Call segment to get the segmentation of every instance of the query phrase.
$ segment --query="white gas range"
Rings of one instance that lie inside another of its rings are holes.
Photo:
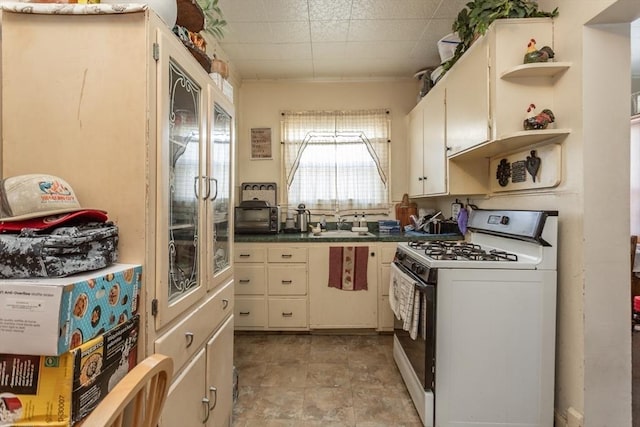
[[[469,235],[466,241],[428,241],[399,243],[392,271],[390,299],[396,316],[394,335],[394,358],[425,426],[448,427],[513,426],[546,427],[553,425],[555,346],[557,242],[557,211],[472,210],[468,220]]]

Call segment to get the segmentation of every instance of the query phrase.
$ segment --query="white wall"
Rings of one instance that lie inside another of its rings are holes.
[[[562,418],[571,407],[584,415],[584,426],[631,426],[631,392],[629,256],[629,119],[630,67],[629,22],[640,14],[640,2],[632,0],[552,0],[540,2],[540,7],[548,11],[558,6],[560,13],[555,26],[555,48],[561,59],[574,63],[568,75],[558,81],[556,104],[560,114],[569,114],[571,119],[567,126],[573,131],[564,144],[563,183],[547,201],[555,200],[561,219],[560,233],[556,401],[556,409]],[[621,25],[598,25],[613,22]]]
[[[281,110],[345,110],[379,108],[388,108],[391,115],[391,196],[393,201],[399,201],[407,190],[407,142],[405,118],[409,111],[415,106],[418,93],[418,87],[415,80],[408,79],[401,81],[350,82],[244,81],[240,89],[238,116],[239,123],[237,153],[238,164],[236,182],[238,186],[244,182],[279,182],[278,193],[285,191],[281,181],[280,128]],[[272,144],[273,160],[251,160],[250,155],[250,129],[259,127],[272,128]]]

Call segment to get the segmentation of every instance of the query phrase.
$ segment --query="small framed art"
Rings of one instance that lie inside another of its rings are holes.
[[[251,128],[251,159],[272,159],[272,147],[271,128]]]

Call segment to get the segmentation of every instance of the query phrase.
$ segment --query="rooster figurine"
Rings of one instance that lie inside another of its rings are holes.
[[[524,62],[525,64],[529,63],[546,62],[554,57],[554,52],[549,46],[545,46],[539,50],[536,47],[536,40],[532,38],[529,42],[527,46],[527,51],[524,57]]]
[[[523,123],[524,130],[535,130],[546,129],[549,123],[553,123],[555,121],[555,117],[552,111],[548,109],[543,109],[540,113],[534,116],[526,118]],[[528,114],[535,110],[536,107],[535,104],[530,104],[527,110]]]

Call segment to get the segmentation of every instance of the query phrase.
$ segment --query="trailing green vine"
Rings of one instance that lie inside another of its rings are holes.
[[[197,0],[205,15],[205,22],[204,31],[213,35],[216,39],[221,40],[224,36],[224,29],[227,23],[223,15],[222,11],[218,5],[219,0]]]
[[[552,17],[559,16],[558,8],[555,8],[552,12],[548,12],[539,10],[537,2],[533,0],[475,0],[466,4],[466,7],[459,12],[452,26],[452,30],[457,33],[461,41],[457,46],[453,57],[442,64],[443,68],[442,76],[451,68],[478,37],[485,34],[488,28],[496,19],[515,18]]]

